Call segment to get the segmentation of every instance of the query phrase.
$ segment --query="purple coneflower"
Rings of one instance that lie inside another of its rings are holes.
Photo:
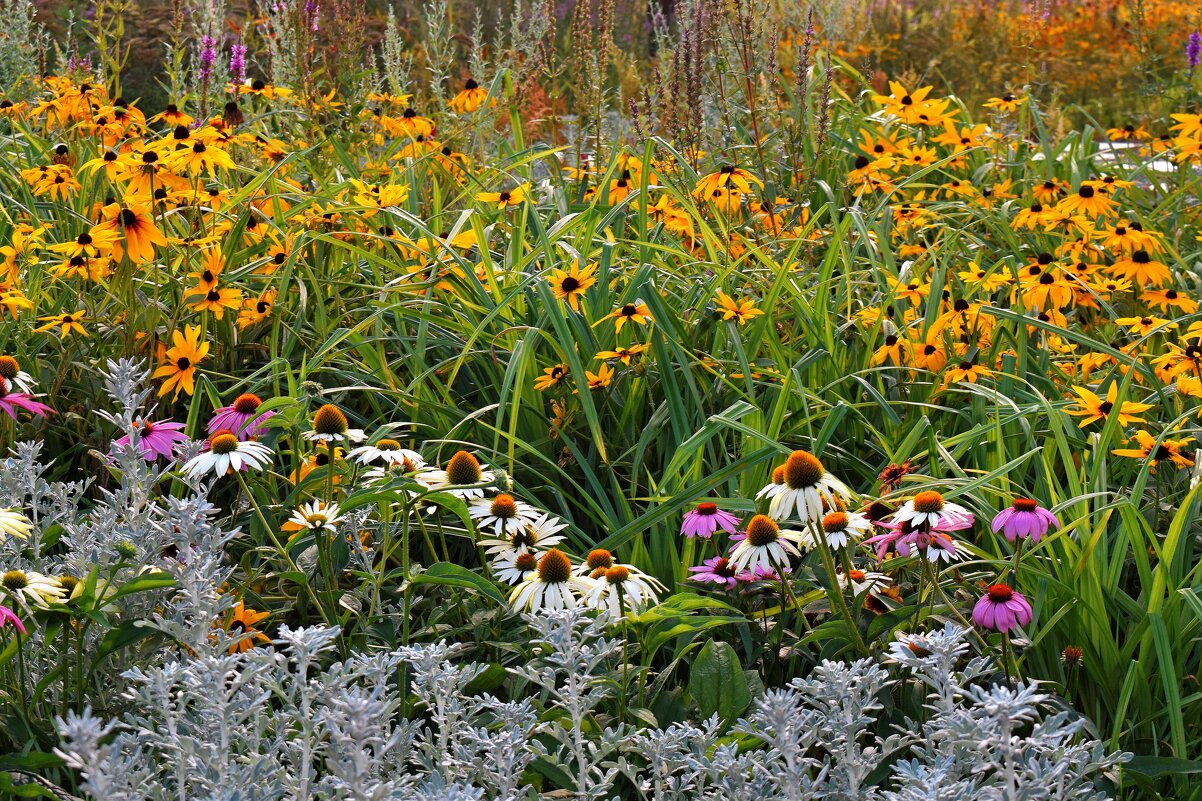
[[[738,581],[745,583],[762,582],[780,582],[781,578],[780,573],[774,568],[761,565],[756,567],[753,571],[740,573],[737,577]],[[791,569],[785,566],[782,571],[787,575],[791,573]]]
[[[974,607],[972,617],[975,626],[1000,632],[1004,634],[1027,624],[1032,620],[1032,608],[1025,597],[1004,584],[993,584]]]
[[[708,539],[720,528],[730,535],[737,531],[738,519],[732,514],[720,509],[714,502],[701,502],[695,509],[685,513],[680,533],[687,538],[698,537]]]
[[[918,551],[930,561],[951,560],[957,556],[957,545],[950,533],[970,527],[972,523],[971,519],[946,520],[939,528],[931,529],[916,527],[908,521],[895,521],[875,524],[887,531],[863,541],[863,545],[876,545],[877,559],[882,559],[891,548],[903,557],[907,557],[914,551]]]
[[[17,419],[16,409],[20,408],[36,416],[44,417],[53,412],[50,407],[35,400],[32,395],[25,393],[15,393],[9,392],[9,384],[7,380],[0,376],[0,409],[9,415],[13,420]]]
[[[0,628],[3,628],[10,623],[23,635],[27,635],[27,630],[19,618],[10,608],[0,605]]]
[[[993,518],[992,529],[995,533],[1002,532],[1007,540],[1012,543],[1019,539],[1029,538],[1036,543],[1051,529],[1061,527],[1058,518],[1048,510],[1041,507],[1033,500],[1025,498],[1016,498],[1012,506],[1002,510]]]
[[[134,426],[140,429],[138,447],[142,458],[151,463],[161,457],[169,460],[173,457],[175,446],[179,443],[188,441],[188,437],[183,433],[184,424],[171,421],[159,421],[139,420],[134,422]],[[132,439],[128,434],[112,442],[114,449],[126,448]]]
[[[729,589],[734,588],[738,581],[738,572],[728,559],[723,557],[714,557],[704,561],[702,565],[690,567],[689,571],[694,574],[690,579],[696,581],[708,582],[722,585]]]
[[[237,397],[231,405],[217,409],[207,427],[208,432],[212,434],[220,430],[228,430],[236,433],[241,441],[260,436],[264,430],[263,424],[276,413],[270,411],[258,414],[262,401],[257,395],[246,393]]]

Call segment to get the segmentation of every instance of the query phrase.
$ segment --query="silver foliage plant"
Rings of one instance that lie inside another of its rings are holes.
[[[924,799],[1105,799],[1102,779],[1124,759],[1083,734],[1084,722],[1065,711],[1049,712],[1052,700],[1031,683],[1008,686],[965,683],[980,666],[975,660],[958,671],[966,647],[964,630],[951,626],[920,638],[903,637],[892,651],[893,669],[867,658],[850,664],[825,662],[807,678],[762,694],[733,731],[758,748],[741,749],[716,719],[661,728],[595,730],[585,719],[613,693],[616,646],[587,612],[569,610],[526,617],[539,653],[515,674],[539,683],[544,697],[505,702],[469,689],[486,665],[456,661],[457,646],[441,642],[330,662],[337,629],[282,627],[275,648],[230,655],[211,645],[152,669],[128,671],[130,710],[122,721],[103,721],[87,711],[58,720],[62,757],[84,777],[83,790],[93,798],[117,801],[185,799],[534,799],[538,794],[520,779],[536,758],[548,760],[576,781],[576,798],[618,798],[631,785],[646,799],[913,801]],[[878,730],[879,697],[906,671],[926,688],[928,719],[891,733]],[[401,665],[407,666],[414,706],[397,683]],[[557,713],[540,716],[540,705]]]

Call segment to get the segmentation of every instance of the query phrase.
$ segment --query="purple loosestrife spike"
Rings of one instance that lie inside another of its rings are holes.
[[[201,51],[199,61],[200,74],[202,79],[206,81],[211,77],[216,60],[216,40],[212,37],[208,35],[203,35],[201,42]]]
[[[1186,53],[1187,63],[1191,71],[1197,67],[1202,63],[1202,32],[1195,30],[1190,33],[1186,48]]]
[[[246,77],[246,60],[247,46],[243,44],[238,43],[231,45],[231,52],[229,64],[229,69],[234,83],[242,83]]]

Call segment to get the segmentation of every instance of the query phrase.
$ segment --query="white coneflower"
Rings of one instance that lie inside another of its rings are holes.
[[[47,608],[49,603],[62,601],[67,596],[67,591],[57,579],[32,571],[17,570],[6,571],[0,579],[0,584],[13,598],[22,599],[41,608]]]
[[[927,490],[919,493],[912,499],[908,501],[891,516],[894,523],[908,523],[912,529],[925,525],[933,529],[957,529],[972,523],[973,514],[963,507],[945,500],[939,492]]]
[[[515,611],[538,611],[542,609],[565,609],[577,606],[582,595],[594,589],[595,582],[587,578],[573,575],[571,562],[564,553],[556,549],[550,549],[541,556],[534,574],[513,589],[508,601]]]
[[[428,488],[447,492],[465,500],[482,498],[495,480],[495,474],[468,452],[462,450],[455,453],[448,462],[445,470],[429,468],[418,473],[416,479]]]
[[[774,471],[773,482],[761,489],[756,498],[769,497],[769,515],[776,520],[784,520],[795,512],[797,520],[804,524],[818,521],[822,517],[825,505],[831,508],[836,508],[850,500],[851,492],[845,485],[826,470],[819,459],[806,451],[796,450],[788,458],[783,466]]]
[[[851,542],[860,540],[873,530],[873,523],[863,514],[843,511],[834,511],[825,515],[822,519],[822,528],[828,545],[833,549],[845,548]]]
[[[864,593],[883,588],[890,583],[890,579],[882,573],[860,570],[854,568],[845,573],[841,571],[837,574],[839,586],[845,590],[850,586],[853,592],[853,596],[858,596]]]
[[[482,498],[474,500],[468,509],[469,515],[475,522],[481,534],[490,533],[496,536],[507,536],[538,519],[540,511],[531,505],[515,499],[512,495],[502,493],[491,499]]]
[[[594,580],[596,585],[584,595],[584,603],[588,606],[602,611],[614,619],[627,615],[636,614],[658,602],[658,593],[666,591],[665,587],[654,578],[629,565],[614,564],[604,570]]]
[[[757,514],[747,524],[746,535],[733,549],[730,556],[730,565],[738,571],[754,572],[758,567],[767,571],[785,567],[788,561],[788,557],[800,555],[799,546],[806,549],[811,543],[811,538],[803,532],[781,529],[773,519],[763,514]]]
[[[491,558],[526,553],[534,553],[558,545],[564,541],[565,537],[558,533],[567,527],[567,523],[547,512],[536,519],[504,537],[482,539],[479,544]]]
[[[294,511],[288,522],[313,531],[324,530],[333,533],[341,519],[338,503],[325,504],[321,500],[302,505]]]
[[[314,414],[311,430],[303,434],[305,440],[327,442],[361,442],[367,437],[362,430],[349,428],[349,423],[344,413],[333,404],[324,404]]]
[[[4,542],[7,537],[13,537],[24,540],[33,532],[33,525],[23,513],[10,509],[0,509],[0,543]]]
[[[240,471],[248,469],[260,470],[271,464],[273,453],[268,447],[254,440],[240,441],[234,433],[227,430],[215,433],[210,439],[208,449],[188,461],[184,466],[184,471],[189,477],[196,478],[208,473],[221,477],[232,471]]]
[[[534,553],[510,551],[502,554],[493,559],[490,565],[496,577],[500,581],[513,585],[518,584],[532,577],[537,569],[538,558]]]
[[[380,463],[389,468],[398,467],[402,468],[403,472],[410,473],[423,469],[426,465],[424,459],[415,451],[401,447],[400,443],[391,439],[381,439],[373,444],[362,445],[353,449],[347,454],[347,458],[356,461],[361,464],[369,464]]]
[[[33,394],[36,387],[36,382],[27,372],[23,371],[15,358],[5,355],[0,355],[0,377],[5,378],[10,386],[20,393]]]
[[[584,562],[574,568],[574,572],[578,575],[583,575],[598,580],[606,571],[617,563],[611,552],[605,549],[593,549],[587,555]]]

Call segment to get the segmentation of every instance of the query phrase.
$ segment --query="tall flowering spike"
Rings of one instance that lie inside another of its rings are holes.
[[[1195,30],[1189,34],[1186,49],[1186,55],[1188,67],[1191,71],[1197,67],[1202,63],[1202,32]]]
[[[216,41],[212,36],[204,35],[201,40],[201,50],[199,58],[199,70],[202,80],[207,81],[212,75],[217,56]]]
[[[231,46],[231,51],[229,63],[229,69],[232,81],[237,84],[244,83],[246,76],[246,60],[247,48],[246,44],[236,43]]]

